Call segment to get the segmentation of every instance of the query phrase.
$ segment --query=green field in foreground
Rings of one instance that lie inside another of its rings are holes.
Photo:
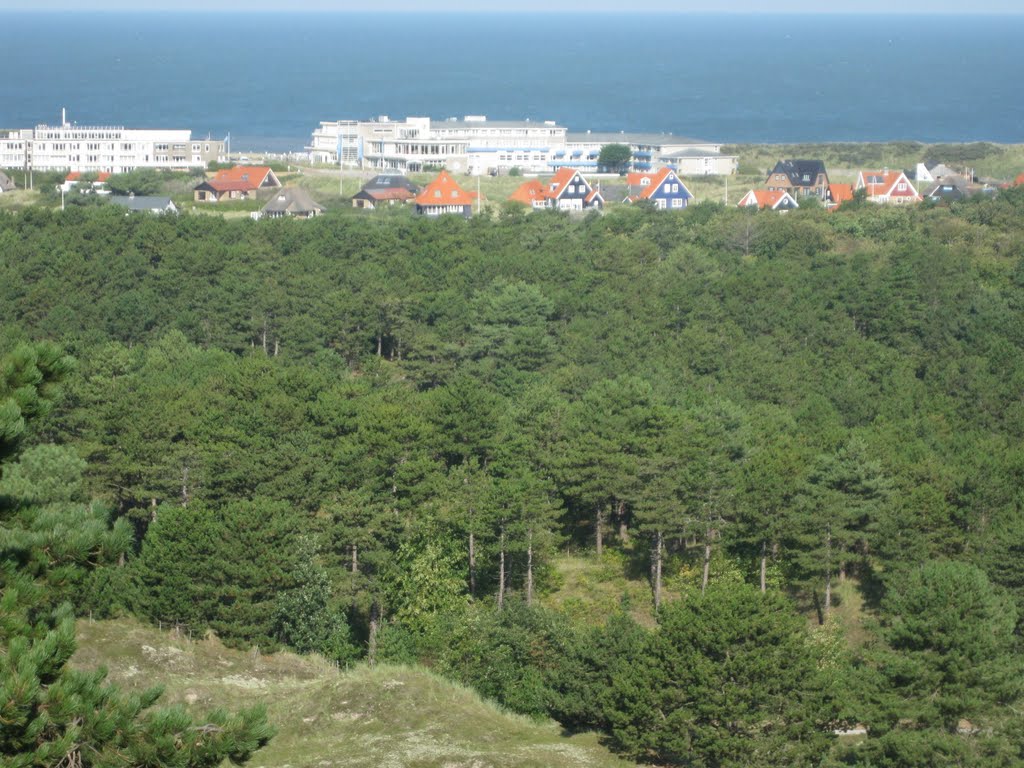
[[[569,737],[552,721],[538,722],[505,712],[468,689],[449,682],[422,668],[362,665],[341,673],[317,657],[302,657],[287,653],[269,655],[228,649],[212,638],[195,641],[130,620],[82,622],[78,625],[79,647],[72,664],[81,668],[107,667],[110,681],[129,691],[160,684],[167,687],[161,703],[181,703],[200,713],[218,706],[234,708],[264,703],[278,734],[249,764],[255,768],[356,766],[407,768],[570,768],[623,768],[628,765],[602,747],[593,733]]]

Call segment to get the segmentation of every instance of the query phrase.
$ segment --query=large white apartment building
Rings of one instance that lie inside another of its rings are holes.
[[[632,170],[644,171],[667,166],[686,176],[730,174],[736,172],[737,158],[722,153],[720,144],[666,134],[622,133],[568,133],[566,128],[551,121],[491,121],[482,115],[436,121],[423,117],[409,117],[401,121],[382,116],[372,121],[341,120],[321,122],[307,148],[312,162],[337,165],[340,151],[345,166],[407,172],[442,166],[451,171],[471,174],[504,173],[515,167],[526,173],[548,173],[559,167],[572,167],[587,171],[597,171],[600,151],[605,144],[621,143],[629,145],[633,151]]]
[[[382,116],[372,121],[325,121],[314,131],[310,145],[306,147],[314,163],[338,164],[339,148],[344,164],[380,170],[417,171],[433,167],[444,167],[451,171],[478,175],[490,172],[506,172],[514,166],[525,172],[546,172],[550,170],[554,154],[565,146],[566,128],[551,121],[491,121],[482,115],[434,121],[426,117],[409,117],[401,121]]]
[[[210,161],[224,160],[224,141],[208,139],[193,139],[190,130],[151,129],[129,129],[111,126],[82,126],[64,121],[60,126],[39,125],[32,129],[0,130],[0,167],[30,169],[38,171],[63,171],[124,173],[141,168],[183,169],[206,166]]]

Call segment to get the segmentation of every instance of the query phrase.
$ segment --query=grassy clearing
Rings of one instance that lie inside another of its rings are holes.
[[[593,733],[569,737],[553,722],[538,722],[506,712],[472,692],[420,668],[394,666],[366,667],[339,672],[321,659],[284,653],[269,655],[227,649],[214,638],[195,641],[129,620],[78,623],[79,649],[72,662],[81,668],[107,667],[111,680],[126,690],[137,690],[157,684],[166,685],[164,703],[180,703],[201,713],[217,705],[232,708],[264,703],[279,734],[252,760],[252,767],[328,768],[332,766],[444,768],[568,768],[572,766],[619,768],[629,765],[604,750]]]
[[[543,604],[568,614],[573,620],[598,625],[604,622],[624,605],[637,622],[649,627],[655,624],[651,586],[643,567],[629,552],[616,549],[607,549],[600,558],[594,553],[561,555],[552,562],[557,588],[542,597]],[[674,599],[678,596],[673,590],[666,588],[665,599]]]
[[[7,210],[20,211],[35,206],[40,205],[42,201],[41,195],[38,190],[27,190],[18,188],[12,191],[0,194],[0,210]]]

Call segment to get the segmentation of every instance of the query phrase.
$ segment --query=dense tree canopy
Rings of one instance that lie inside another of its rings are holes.
[[[54,605],[69,596],[218,634],[234,643],[318,650],[343,663],[355,655],[424,660],[521,711],[603,730],[624,752],[674,764],[738,765],[749,747],[763,764],[833,760],[891,766],[1020,757],[1019,614],[1024,602],[1023,551],[1024,326],[1024,190],[944,207],[897,209],[863,204],[774,215],[697,204],[677,214],[634,208],[576,218],[554,213],[429,221],[402,216],[252,222],[203,217],[129,217],[99,208],[0,214],[0,345],[13,350],[0,371],[3,520],[25,537],[13,559]],[[651,580],[649,628],[623,614],[589,627],[541,604],[558,585],[562,550],[610,561]],[[856,724],[869,729],[866,743],[850,750],[832,744],[831,731]],[[53,563],[38,556],[61,526],[81,532]],[[63,377],[67,392],[62,408],[51,409],[52,389]],[[81,360],[74,374],[54,340]],[[837,680],[856,696],[835,702]]]

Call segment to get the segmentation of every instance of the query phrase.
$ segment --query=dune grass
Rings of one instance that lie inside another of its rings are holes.
[[[278,734],[249,764],[255,768],[350,767],[469,768],[560,768],[564,767],[621,768],[628,765],[607,751],[593,734],[568,736],[552,721],[539,722],[508,713],[464,687],[453,684],[424,669],[404,666],[361,666],[342,672],[317,657],[301,657],[287,653],[268,655],[225,648],[214,637],[192,641],[187,636],[148,627],[131,619],[78,623],[79,648],[72,662],[82,668],[107,667],[110,680],[127,690],[139,690],[159,683],[166,686],[163,703],[180,703],[200,713],[218,706],[237,708],[263,702]]]

